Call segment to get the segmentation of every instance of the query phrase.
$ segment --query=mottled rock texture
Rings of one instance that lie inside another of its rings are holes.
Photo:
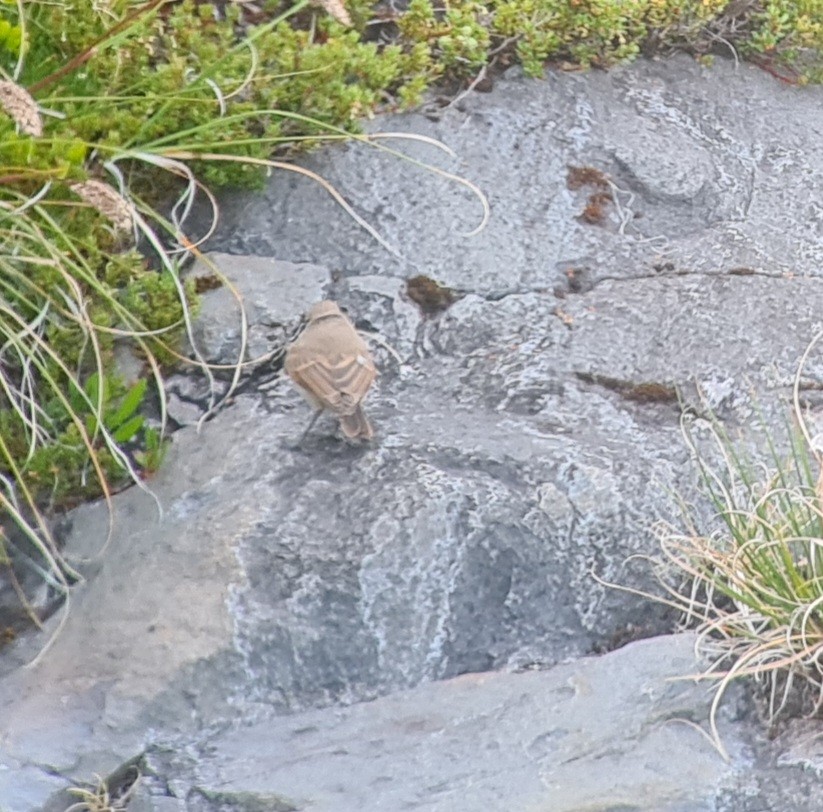
[[[243,381],[233,402],[196,430],[204,402],[203,383],[180,375],[169,382],[171,411],[179,426],[167,463],[150,485],[160,504],[136,488],[117,496],[115,534],[105,556],[77,566],[89,576],[75,591],[66,627],[37,668],[22,669],[44,638],[26,638],[3,652],[0,686],[0,811],[65,809],[61,786],[138,760],[145,776],[131,807],[142,812],[236,812],[254,810],[543,810],[554,812],[742,812],[819,809],[821,759],[806,728],[765,743],[743,700],[732,702],[722,721],[732,760],[726,765],[696,730],[674,718],[706,725],[706,687],[665,680],[695,670],[689,638],[663,636],[594,658],[577,658],[672,628],[672,618],[642,598],[602,587],[591,576],[649,587],[649,575],[629,557],[655,551],[650,524],[673,513],[669,489],[693,489],[695,476],[679,431],[681,404],[712,408],[732,427],[750,424],[758,403],[767,420],[781,423],[799,357],[821,324],[821,89],[788,89],[754,68],[721,63],[710,72],[683,58],[591,74],[551,74],[541,83],[507,74],[491,94],[471,95],[447,110],[378,120],[373,128],[435,136],[455,151],[456,159],[419,142],[402,142],[410,154],[470,179],[488,194],[492,213],[485,231],[468,238],[481,213],[466,187],[360,145],[329,149],[310,158],[397,251],[382,248],[307,179],[278,174],[265,195],[229,198],[211,257],[248,299],[250,358],[276,351],[309,303],[326,296],[340,300],[361,329],[378,333],[393,350],[374,344],[382,374],[367,403],[379,436],[370,447],[347,446],[325,420],[295,449],[310,410],[268,359]],[[227,287],[207,292],[197,345],[207,357],[224,364],[237,357],[242,334]],[[422,272],[456,289],[460,299],[441,315],[424,317],[405,292],[405,279]],[[87,505],[68,520],[68,555],[89,558],[105,536],[106,512]],[[595,167],[610,180],[569,189],[569,167]],[[814,357],[804,375],[815,385],[823,371]]]

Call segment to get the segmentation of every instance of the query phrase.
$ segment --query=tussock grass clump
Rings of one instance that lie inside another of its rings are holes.
[[[678,496],[682,516],[677,522],[661,521],[652,528],[661,552],[651,556],[636,556],[648,563],[662,592],[654,593],[604,581],[593,572],[596,582],[648,598],[678,611],[682,628],[696,631],[696,656],[707,665],[701,673],[681,677],[717,683],[710,709],[710,735],[720,754],[727,758],[717,727],[717,713],[727,688],[734,680],[751,679],[761,688],[768,725],[773,726],[781,718],[799,715],[818,716],[823,708],[823,456],[801,421],[788,428],[785,453],[780,451],[772,433],[766,433],[766,452],[758,460],[742,452],[714,417],[696,419],[687,413],[682,419],[683,435],[699,471],[702,499],[691,503]]]
[[[770,728],[782,718],[803,715],[820,718],[823,707],[823,434],[812,436],[801,400],[802,371],[812,351],[823,339],[821,331],[809,343],[799,363],[793,386],[793,419],[778,431],[768,427],[761,415],[759,437],[753,438],[754,425],[747,428],[748,442],[734,440],[710,411],[703,418],[686,409],[681,419],[682,434],[699,473],[700,497],[696,502],[675,494],[681,512],[679,521],[659,521],[653,529],[661,551],[656,555],[635,557],[648,562],[663,592],[653,593],[605,581],[592,571],[592,576],[599,583],[651,599],[679,612],[683,628],[696,630],[696,655],[707,664],[702,673],[681,677],[717,683],[710,711],[710,736],[721,755],[728,758],[717,728],[717,712],[727,688],[734,680],[751,679],[763,690],[765,715]]]
[[[702,421],[704,430],[714,441],[720,465],[711,465],[689,429],[684,432],[700,469],[703,490],[715,513],[714,527],[708,532],[691,510],[684,510],[682,526],[662,523],[655,528],[662,555],[653,563],[667,594],[665,602],[683,612],[685,626],[697,629],[697,650],[710,664],[700,678],[719,682],[712,706],[712,733],[719,746],[715,717],[723,693],[732,680],[751,676],[768,690],[767,715],[772,723],[785,711],[817,714],[823,706],[823,473],[818,455],[800,429],[791,430],[786,453],[782,456],[769,438],[769,457],[758,465],[738,453],[730,439],[717,423]]]

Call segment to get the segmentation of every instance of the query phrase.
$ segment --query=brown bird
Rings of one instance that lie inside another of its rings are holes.
[[[362,403],[377,374],[373,360],[366,344],[335,302],[327,300],[313,305],[307,316],[308,323],[305,329],[288,348],[284,363],[285,369],[303,395],[317,411],[301,437],[301,442],[323,411],[328,410],[338,417],[344,434],[349,438],[372,439],[374,432],[362,408]]]

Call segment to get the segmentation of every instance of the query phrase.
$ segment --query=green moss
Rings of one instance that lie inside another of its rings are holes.
[[[325,124],[358,132],[361,120],[393,93],[407,105],[418,100],[428,81],[439,73],[428,49],[411,44],[380,46],[362,40],[359,30],[350,30],[321,14],[307,30],[288,23],[248,27],[248,38],[254,41],[257,74],[248,82],[253,60],[251,48],[238,45],[239,6],[221,4],[221,17],[210,3],[183,2],[168,6],[162,18],[151,14],[127,37],[117,37],[99,48],[94,57],[64,78],[48,104],[66,117],[51,124],[50,135],[61,143],[69,170],[86,156],[77,149],[83,143],[95,143],[99,149],[141,148],[161,142],[165,146],[201,144],[204,150],[266,159],[276,144],[296,135],[325,133]],[[80,3],[78,8],[37,8],[42,28],[21,81],[25,85],[35,84],[105,35],[108,22],[89,4]],[[453,13],[455,30],[461,32],[443,45],[454,63],[469,55],[472,66],[482,64],[490,36],[464,8]],[[259,186],[264,170],[247,165],[202,163],[195,166],[206,184]],[[4,147],[10,159],[15,155],[31,165],[25,142],[15,154],[11,144]],[[286,119],[280,113],[300,115],[300,122]],[[365,22],[364,5],[355,16]],[[40,164],[53,167],[46,154]],[[222,104],[231,115],[221,115]]]
[[[173,364],[177,357],[168,350],[176,346],[184,331],[184,301],[194,315],[196,311],[197,301],[193,280],[180,281],[175,279],[169,271],[157,272],[145,269],[117,293],[117,299],[134,318],[142,330],[153,331],[162,331],[162,340],[148,339],[152,352],[160,363]],[[184,299],[179,295],[182,287]]]
[[[39,447],[23,469],[25,481],[40,503],[46,501],[56,506],[66,507],[81,501],[99,496],[101,492],[100,484],[95,476],[87,449],[77,426],[71,424],[47,446]],[[115,484],[122,479],[123,471],[114,461],[108,449],[99,449],[98,460],[111,482]]]
[[[134,459],[147,471],[155,470],[165,452],[165,444],[156,429],[147,425],[140,412],[147,390],[146,380],[142,380],[128,388],[116,374],[110,374],[103,378],[95,373],[86,377],[82,393],[75,385],[65,387],[72,413],[59,397],[53,397],[44,403],[44,421],[53,435],[51,443],[38,446],[30,453],[30,432],[25,422],[12,409],[0,410],[0,438],[17,463],[25,485],[38,502],[58,507],[66,507],[102,494],[101,482],[94,471],[87,444],[82,432],[91,443],[97,461],[109,486],[115,488],[128,481],[127,471],[102,439],[101,425],[105,427],[119,444],[134,446]],[[7,476],[12,473],[11,465],[0,463],[0,471]],[[90,409],[88,401],[95,405],[101,403],[100,411]]]
[[[823,82],[823,0],[771,0],[762,5],[753,16],[753,30],[750,37],[743,45],[744,54],[762,54],[796,70],[798,82]]]
[[[801,78],[819,80],[823,42],[823,0],[767,0],[737,11],[743,17],[723,17],[730,0],[503,0],[478,3],[473,0],[459,0],[443,6],[428,0],[412,0],[407,13],[398,21],[405,43],[427,43],[431,53],[430,76],[441,70],[471,73],[484,63],[490,50],[506,56],[507,44],[530,75],[540,76],[547,61],[554,60],[584,67],[593,65],[605,67],[637,56],[645,45],[653,41],[661,47],[680,46],[702,54],[717,39],[707,33],[707,26],[745,52],[766,54],[799,67]]]
[[[492,18],[490,7],[474,2],[462,2],[451,4],[444,10],[435,8],[429,0],[411,0],[408,10],[398,24],[405,38],[416,43],[429,43],[432,50],[432,64],[428,66],[432,76],[451,69],[463,72],[478,68],[486,62],[493,34],[488,25]]]

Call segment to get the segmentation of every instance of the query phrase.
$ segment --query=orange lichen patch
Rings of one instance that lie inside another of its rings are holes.
[[[569,166],[567,174],[566,182],[568,190],[578,190],[585,186],[594,186],[605,189],[609,188],[610,180],[607,174],[597,168],[590,166]]]
[[[567,279],[568,290],[573,293],[578,293],[582,291],[583,287],[583,271],[575,268],[569,268],[564,272]]]
[[[608,204],[614,200],[610,191],[602,191],[591,194],[588,199],[587,203],[579,218],[584,222],[590,224],[601,224],[606,217]]]
[[[564,325],[570,328],[574,325],[574,318],[569,314],[560,308],[559,307],[554,310],[554,315],[561,320]]]
[[[654,382],[646,382],[629,386],[620,393],[626,399],[641,403],[665,403],[676,402],[678,398],[676,389],[670,385]]]
[[[223,282],[220,278],[213,274],[209,274],[195,277],[194,284],[196,293],[201,294],[211,290],[217,289],[223,286]]]
[[[7,627],[0,629],[0,648],[11,643],[16,639],[17,635],[15,631],[12,627]]]
[[[679,401],[677,391],[673,385],[654,381],[642,382],[636,382],[624,380],[594,373],[576,372],[576,377],[586,383],[601,386],[618,394],[625,399],[640,403],[670,403]]]

